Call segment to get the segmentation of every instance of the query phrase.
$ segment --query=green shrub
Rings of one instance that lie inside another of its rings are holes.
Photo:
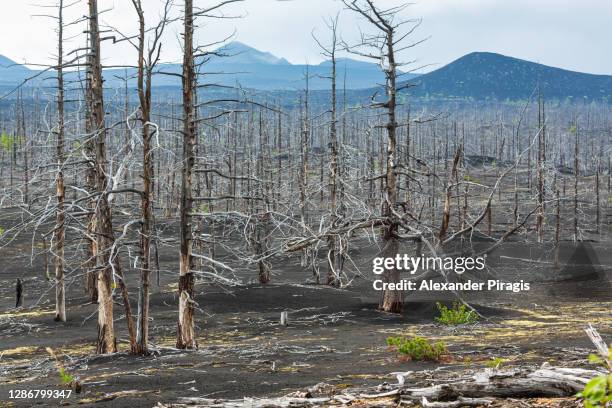
[[[585,408],[601,408],[608,407],[612,401],[612,373],[596,377],[590,380],[585,386],[584,390],[576,395],[577,397],[582,398]],[[588,358],[590,363],[600,365],[607,367],[606,361],[598,355],[592,354]],[[610,347],[608,359],[612,361],[612,347]]]
[[[4,131],[0,136],[0,145],[4,151],[9,152],[12,150],[14,143],[14,137],[7,135]]]
[[[22,143],[25,141],[25,137],[13,136],[9,135],[5,132],[3,131],[0,135],[0,146],[3,150],[7,152],[11,152],[14,148],[15,145]]]
[[[454,325],[474,323],[478,321],[479,319],[478,315],[472,310],[468,310],[467,306],[458,302],[454,302],[451,308],[446,307],[440,303],[436,303],[441,316],[434,318],[439,323],[447,325]]]
[[[598,376],[590,380],[585,386],[584,390],[577,395],[577,397],[582,398],[585,408],[601,408],[609,406],[608,403],[612,402],[612,372],[611,374]]]
[[[405,340],[404,338],[400,337],[388,337],[386,340],[388,346],[392,346],[399,347]]]
[[[430,343],[427,339],[417,336],[416,336],[409,339],[400,337],[391,337],[387,338],[387,344],[390,346],[396,347],[399,353],[409,357],[413,360],[419,361],[422,360],[428,360],[437,361],[441,359],[441,357],[447,354],[447,350],[446,345],[442,342]]]

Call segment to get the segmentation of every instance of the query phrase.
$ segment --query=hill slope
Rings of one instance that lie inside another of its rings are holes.
[[[433,72],[412,78],[405,76],[414,86],[407,91],[410,97],[445,100],[454,99],[483,101],[490,100],[526,100],[540,84],[546,98],[567,101],[602,101],[612,103],[612,76],[587,74],[560,69],[494,53],[476,52],[467,55]],[[270,53],[260,51],[241,43],[233,42],[222,47],[216,51],[229,56],[225,57],[212,56],[201,71],[209,74],[201,77],[201,82],[233,86],[239,83],[240,87],[263,91],[278,91],[292,100],[296,97],[291,91],[304,89],[306,71],[310,77],[309,86],[312,91],[329,91],[330,81],[323,77],[329,75],[331,62],[325,61],[318,65],[309,66],[291,63]],[[343,58],[338,61],[338,85],[341,89],[346,73],[346,84],[350,97],[366,101],[385,79],[376,64]],[[0,87],[13,87],[37,73],[0,55]],[[172,89],[181,87],[180,78],[176,76],[156,74],[154,78],[154,86]],[[106,87],[124,87],[123,79],[127,70],[105,70]],[[181,74],[181,64],[162,64],[156,69],[161,72]],[[36,78],[35,86],[42,84],[45,79],[53,76],[54,72],[48,72]],[[129,85],[135,87],[135,69],[128,69]],[[75,74],[68,74],[68,79],[76,80]],[[329,99],[324,94],[321,99]]]
[[[4,56],[0,55],[0,85],[16,85],[20,83],[28,77],[32,72],[31,70],[24,66],[16,63],[10,59]]]
[[[539,84],[546,98],[564,100],[568,99],[577,100],[583,99],[594,100],[606,99],[612,102],[612,76],[581,73],[547,66],[498,54],[485,52],[475,52],[464,56],[442,68],[421,76],[413,82],[416,86],[410,89],[410,95],[425,97],[464,98],[479,100],[493,99],[500,100],[519,100],[528,98]]]
[[[331,62],[325,61],[318,65],[291,64],[286,59],[277,57],[267,52],[262,52],[247,45],[237,42],[232,42],[215,51],[225,56],[221,57],[212,56],[201,71],[210,74],[201,78],[201,82],[212,82],[223,85],[233,86],[238,84],[242,87],[268,91],[279,90],[295,90],[304,88],[306,71],[310,75],[309,86],[311,90],[329,90],[331,81],[321,77],[329,76],[331,68]],[[348,89],[364,89],[372,87],[384,81],[384,76],[376,64],[348,59],[339,59],[337,65],[339,80],[341,84],[346,71],[346,83]],[[180,81],[176,77],[159,75],[155,80],[155,84],[159,86],[167,86],[180,85]],[[159,71],[181,73],[181,66],[176,64],[166,64],[159,67]]]

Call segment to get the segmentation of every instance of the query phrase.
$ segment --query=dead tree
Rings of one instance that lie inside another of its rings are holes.
[[[20,278],[17,278],[16,285],[16,303],[15,308],[19,308],[23,306],[23,286],[22,282]]]
[[[95,140],[95,188],[100,194],[95,207],[95,227],[94,231],[97,251],[96,256],[98,307],[98,335],[96,351],[101,354],[115,352],[117,348],[114,328],[112,286],[113,277],[109,254],[111,246],[110,238],[113,234],[108,199],[105,193],[107,189],[106,168],[106,153],[105,138],[106,134],[100,49],[100,41],[97,0],[88,0],[89,12],[89,50],[90,56],[88,60],[88,104],[91,121],[91,129],[93,133],[90,137]]]
[[[448,175],[448,179],[446,187],[446,192],[444,205],[442,219],[442,223],[438,235],[439,240],[443,241],[446,236],[447,235],[450,223],[450,218],[451,206],[452,194],[453,182],[457,183],[458,177],[458,169],[459,161],[462,156],[463,152],[463,146],[459,145],[454,157],[453,161],[452,170]]]
[[[385,173],[379,178],[385,182],[383,196],[382,215],[384,219],[383,236],[383,257],[396,257],[399,247],[399,223],[395,215],[397,203],[396,167],[397,163],[397,131],[399,126],[396,113],[397,105],[397,92],[408,85],[398,86],[398,67],[402,65],[396,59],[396,53],[400,50],[404,50],[415,46],[422,41],[403,46],[399,44],[417,29],[421,22],[414,20],[398,21],[399,13],[409,5],[405,4],[382,10],[376,7],[373,0],[342,0],[348,9],[362,16],[375,30],[375,34],[363,34],[359,44],[346,47],[349,52],[376,60],[380,65],[387,80],[384,89],[386,96],[386,100],[374,103],[372,108],[381,108],[386,110],[386,123],[382,125],[386,131],[387,138],[386,143]],[[402,291],[386,289],[383,293],[380,308],[388,312],[400,312],[402,308]],[[400,278],[399,271],[394,268],[385,272],[384,281],[389,282],[398,282]],[[404,32],[399,32],[407,22],[413,26]]]
[[[300,143],[300,154],[301,164],[299,174],[299,183],[300,215],[301,222],[305,233],[307,232],[308,214],[307,202],[308,176],[308,169],[310,138],[309,96],[309,74],[307,65],[305,76],[305,87],[303,104],[301,116]],[[309,247],[302,252],[301,260],[301,264],[304,268],[309,262]],[[315,269],[315,279],[318,284],[319,276]]]
[[[94,62],[94,54],[91,52],[87,52],[86,63],[87,70],[85,92],[85,123],[86,139],[84,145],[84,154],[88,159],[86,164],[85,179],[85,189],[91,195],[95,194],[96,184],[95,150],[94,127],[94,120],[93,115],[89,101],[93,98],[92,91],[90,69]],[[98,302],[98,278],[96,270],[96,260],[98,252],[98,246],[95,238],[96,224],[96,215],[95,217],[96,201],[91,198],[88,202],[87,229],[86,236],[88,241],[85,253],[84,267],[86,270],[86,275],[85,290],[92,303]],[[91,33],[88,33],[88,43],[91,43]]]
[[[330,60],[331,64],[331,74],[327,77],[331,82],[331,95],[329,139],[329,164],[328,185],[330,220],[330,224],[332,228],[336,228],[340,222],[338,203],[339,167],[339,157],[337,131],[337,63],[336,56],[339,43],[337,34],[338,26],[338,16],[326,23],[326,24],[331,33],[331,42],[329,46],[324,45],[313,35],[314,39],[320,47],[322,55]],[[327,284],[333,286],[339,286],[343,263],[340,236],[330,235],[327,241],[328,250],[327,259],[328,269],[327,280]]]
[[[153,227],[152,195],[154,190],[153,181],[153,162],[152,139],[158,131],[158,127],[151,122],[151,92],[153,71],[160,58],[161,48],[161,37],[168,21],[168,13],[171,4],[170,0],[165,1],[164,13],[160,21],[153,31],[153,37],[151,41],[145,58],[145,18],[141,0],[131,0],[137,14],[139,26],[137,48],[138,55],[137,74],[137,84],[142,126],[143,186],[141,197],[141,214],[142,218],[140,236],[140,282],[138,302],[138,315],[135,353],[145,355],[149,354],[148,346],[149,296],[151,265],[151,238]]]
[[[193,0],[185,0],[184,10],[183,59],[182,87],[183,97],[183,153],[180,214],[180,275],[178,288],[179,294],[179,310],[176,347],[180,349],[192,349],[197,348],[197,342],[195,336],[194,311],[194,293],[195,277],[192,271],[194,264],[194,259],[192,255],[192,244],[191,213],[193,208],[192,189],[192,177],[195,160],[195,144],[196,144],[194,95],[196,82],[193,38],[194,34],[194,19]]]
[[[536,228],[538,235],[538,242],[543,242],[544,238],[544,221],[545,215],[544,198],[544,192],[545,188],[544,183],[544,175],[546,139],[546,122],[543,97],[540,95],[538,101],[538,129],[539,133],[538,142],[537,159],[536,163],[537,167],[537,194],[538,212],[536,220]]]
[[[56,69],[58,86],[57,107],[56,160],[57,164],[56,187],[57,206],[56,211],[56,223],[53,240],[54,244],[53,250],[55,266],[55,283],[56,291],[55,314],[55,321],[66,322],[65,297],[64,266],[64,257],[65,215],[64,211],[65,191],[63,169],[65,160],[64,145],[65,126],[64,113],[64,101],[63,44],[63,12],[64,4],[63,0],[59,0],[58,11],[58,50],[57,65]]]
[[[574,206],[573,229],[573,240],[578,242],[579,238],[578,207],[578,192],[579,170],[579,132],[577,120],[572,130],[575,134],[574,153],[574,187],[573,202]]]
[[[110,195],[106,154],[106,132],[102,71],[100,47],[100,36],[97,0],[88,0],[89,12],[89,51],[90,55],[88,67],[88,103],[91,116],[93,136],[95,143],[95,185],[97,197],[95,205],[95,237],[97,249],[96,259],[98,302],[98,337],[96,350],[98,354],[115,352],[117,349],[113,318],[113,286],[118,286],[122,294],[130,339],[131,350],[135,350],[135,330],[126,286],[124,282],[118,255],[113,253],[115,249],[115,241],[109,195]]]
[[[197,348],[194,317],[195,306],[194,289],[195,284],[192,222],[194,198],[193,193],[193,176],[196,157],[196,149],[197,140],[196,123],[207,118],[197,118],[197,109],[208,102],[197,104],[196,99],[196,93],[198,88],[195,67],[195,57],[205,58],[211,55],[204,51],[195,52],[194,43],[194,35],[195,21],[196,17],[221,18],[226,18],[221,15],[214,15],[218,10],[228,4],[243,1],[241,0],[226,0],[205,8],[199,8],[194,13],[194,0],[185,0],[183,18],[183,64],[182,71],[183,127],[182,131],[183,141],[180,218],[180,273],[178,285],[179,299],[179,313],[177,327],[177,337],[176,346],[180,349],[192,349]],[[201,50],[201,46],[196,49]]]
[[[560,249],[559,246],[560,242],[561,226],[561,213],[560,192],[557,183],[556,174],[555,176],[553,184],[555,192],[555,225],[554,248],[554,255],[553,264],[554,269],[558,269],[559,265],[559,253]]]
[[[18,141],[23,144],[23,200],[24,204],[29,205],[29,186],[30,182],[29,171],[29,156],[30,152],[29,143],[29,139],[26,128],[26,123],[25,110],[23,98],[23,92],[20,88],[18,95],[18,100],[17,107],[18,111],[17,118],[17,123]]]

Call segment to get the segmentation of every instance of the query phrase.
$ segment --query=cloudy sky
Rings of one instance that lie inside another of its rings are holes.
[[[424,71],[434,69],[472,51],[490,51],[573,70],[601,74],[612,74],[612,0],[413,0],[414,4],[405,10],[403,18],[422,18],[422,24],[413,37],[414,41],[428,37],[426,42],[402,55],[403,60],[418,60],[419,64],[428,66]],[[311,30],[324,39],[327,33],[323,19],[340,12],[340,32],[347,42],[356,39],[361,27],[366,28],[367,24],[343,8],[342,3],[336,0],[247,0],[225,9],[225,15],[242,18],[200,22],[197,37],[200,44],[214,43],[235,32],[234,39],[285,58],[294,63],[319,63],[322,58],[311,36]],[[51,19],[35,15],[56,13],[52,7],[58,0],[1,0],[0,13],[0,53],[20,63],[44,63],[54,56],[55,40],[54,23]],[[105,11],[101,17],[102,22],[132,36],[135,26],[135,15],[129,0],[99,0],[99,8]],[[103,48],[105,64],[133,63],[134,51],[127,45],[113,45],[108,41]],[[169,29],[164,41],[163,60],[169,62],[180,62],[180,26],[176,24]],[[161,0],[143,0],[146,17],[153,22],[159,14]],[[82,27],[75,25],[68,30],[68,36],[74,36],[67,48],[80,46],[82,42]],[[76,19],[86,12],[86,2],[82,0],[67,11],[68,19]],[[375,0],[382,7],[398,5],[401,0]],[[175,16],[181,12],[182,0],[175,0]],[[196,0],[196,4],[211,5],[212,0]]]

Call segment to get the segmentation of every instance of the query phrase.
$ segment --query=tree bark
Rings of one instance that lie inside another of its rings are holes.
[[[195,154],[194,150],[196,141],[194,114],[194,100],[195,78],[193,41],[194,27],[193,0],[185,0],[184,11],[184,46],[182,84],[183,82],[183,161],[181,191],[180,226],[180,275],[178,288],[179,292],[179,314],[176,346],[180,349],[193,349],[197,348],[194,319],[194,291],[195,279],[193,271],[191,216],[192,206],[192,175],[195,162]]]
[[[145,22],[144,13],[140,0],[134,0],[133,3],[137,11],[139,23],[138,50],[138,72],[137,85],[141,111],[143,152],[143,189],[141,197],[141,209],[142,221],[140,237],[140,282],[138,304],[138,315],[135,353],[143,355],[149,354],[148,345],[149,296],[150,280],[152,214],[151,205],[153,166],[153,159],[151,149],[150,111],[151,101],[151,82],[152,76],[151,67],[147,66],[145,71],[144,49],[145,45]],[[146,76],[146,90],[145,87],[145,74]]]
[[[91,64],[89,68],[89,77],[90,97],[89,102],[92,121],[92,129],[95,134],[95,189],[100,194],[96,206],[95,219],[95,233],[97,245],[96,265],[97,273],[98,307],[98,335],[96,352],[100,354],[116,352],[117,348],[114,330],[112,285],[114,281],[115,259],[110,258],[114,242],[111,211],[107,193],[108,185],[106,162],[106,137],[105,116],[100,48],[100,34],[99,29],[97,0],[88,0],[89,10],[89,25]],[[129,310],[129,301],[125,305]],[[130,320],[131,320],[131,316],[125,316]]]
[[[65,297],[64,266],[64,254],[65,218],[64,207],[65,191],[63,169],[65,160],[64,147],[64,135],[65,131],[64,114],[64,88],[63,65],[63,0],[59,0],[58,13],[58,53],[57,68],[58,92],[57,109],[58,121],[57,125],[56,156],[57,165],[56,186],[57,207],[56,210],[56,225],[54,233],[54,246],[53,250],[55,265],[55,283],[56,291],[55,314],[54,320],[66,322]]]
[[[399,244],[397,237],[398,224],[394,219],[393,213],[397,200],[396,176],[395,172],[396,162],[396,133],[398,125],[396,119],[396,66],[394,46],[395,42],[393,28],[388,26],[386,43],[389,68],[386,72],[387,78],[386,92],[388,97],[387,106],[388,121],[386,125],[387,135],[386,178],[385,204],[383,214],[386,218],[386,225],[383,236],[384,242],[383,257],[394,258],[398,252]],[[385,289],[381,305],[383,311],[396,313],[401,312],[403,303],[403,292],[398,290]],[[386,272],[385,280],[389,282],[400,282],[399,270],[394,269]]]

